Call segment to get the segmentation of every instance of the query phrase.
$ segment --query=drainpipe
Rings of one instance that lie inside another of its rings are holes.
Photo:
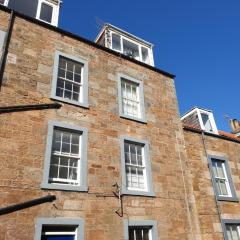
[[[45,203],[50,202],[52,202],[56,200],[56,196],[54,195],[50,195],[43,197],[39,198],[29,201],[18,204],[13,205],[6,207],[0,209],[0,216],[3,215],[7,214],[24,209],[28,208]]]
[[[61,108],[62,105],[59,103],[50,103],[48,104],[41,104],[27,105],[9,106],[0,107],[0,114],[5,113],[18,112],[27,111],[38,110],[53,109],[57,109]]]
[[[210,168],[209,164],[210,164],[208,156],[206,144],[205,139],[205,135],[203,130],[201,134],[202,138],[202,141],[204,149],[205,155],[208,161],[208,166],[211,178],[212,186],[214,190],[214,178],[212,170]],[[216,192],[214,195],[215,197],[215,201],[218,215],[219,219],[219,220],[221,224],[223,234],[224,236],[224,228],[223,223],[221,217],[221,211],[218,199],[217,198]],[[225,239],[224,237],[223,235],[223,239]]]
[[[2,85],[4,72],[7,58],[9,46],[12,33],[13,26],[14,24],[15,16],[15,12],[13,11],[12,10],[10,15],[8,27],[6,34],[3,45],[3,50],[0,63],[0,90],[1,92],[1,87]]]

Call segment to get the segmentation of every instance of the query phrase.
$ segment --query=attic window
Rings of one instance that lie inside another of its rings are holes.
[[[37,11],[36,18],[44,22],[57,26],[58,22],[59,5],[57,5],[47,0],[39,0],[38,3],[38,7]]]
[[[216,125],[213,114],[211,111],[199,108],[195,108],[193,109],[182,117],[181,119],[183,123],[191,126],[197,128],[201,129],[204,131],[216,134],[218,134],[217,126]]]
[[[149,48],[145,45],[138,41],[134,41],[134,39],[130,38],[128,38],[124,35],[119,34],[121,33],[110,31],[111,40],[111,44],[110,48],[125,55],[129,57],[145,63],[147,64],[154,65],[152,57],[152,51],[150,47]],[[101,38],[100,37],[99,44],[101,40]]]
[[[147,63],[151,62],[149,60],[149,56],[148,49],[144,47],[141,47],[142,54],[142,58],[143,62]]]
[[[123,39],[123,54],[127,55],[129,57],[139,60],[139,49],[138,45],[129,41],[125,39]]]
[[[51,23],[52,19],[53,11],[53,7],[48,4],[47,4],[43,2],[41,5],[40,17],[39,18],[44,21],[50,23]]]
[[[112,47],[114,50],[121,51],[121,39],[119,35],[118,34],[114,34],[113,32],[112,37]]]
[[[209,115],[205,113],[201,113],[202,121],[206,131],[211,132],[213,132],[213,130],[210,120]]]

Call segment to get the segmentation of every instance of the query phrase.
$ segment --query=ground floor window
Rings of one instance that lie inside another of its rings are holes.
[[[129,227],[129,240],[152,240],[152,236],[151,231],[152,227],[150,225],[149,227],[147,226],[141,227],[143,226],[136,226],[132,227]]]
[[[35,236],[35,240],[83,240],[84,238],[84,231],[83,227],[84,225],[83,220],[79,219],[59,218],[42,218],[37,220],[36,231]]]
[[[157,222],[153,220],[124,220],[124,239],[131,240],[158,240]]]

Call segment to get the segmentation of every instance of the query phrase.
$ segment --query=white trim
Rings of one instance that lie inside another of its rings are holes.
[[[127,36],[127,38],[131,38],[136,41],[138,41],[143,44],[151,48],[154,46],[153,44],[142,39],[130,33],[123,30],[108,23],[104,24],[104,25],[102,29],[97,36],[95,40],[95,42],[99,42],[98,41],[104,31],[108,28],[110,29],[108,30],[112,30],[119,33],[120,35],[124,35],[123,34]]]
[[[121,35],[121,33],[115,31],[109,30],[110,34],[111,41],[110,46],[111,49],[117,52],[124,54],[123,44],[123,40],[127,41],[134,44],[138,47],[138,51],[139,57],[137,58],[133,58],[146,64],[148,64],[154,66],[153,55],[153,53],[152,48],[147,45],[142,44],[142,42],[139,42],[132,38],[129,38],[123,35]],[[119,36],[120,38],[120,50],[113,49],[112,39],[112,35],[115,34]],[[142,56],[142,47],[147,48],[149,57],[148,55],[149,62],[147,62],[143,61]]]
[[[57,5],[50,2],[46,0],[39,0],[38,3],[38,5],[36,17],[37,19],[46,23],[51,24],[55,26],[59,25],[58,24],[59,12],[60,5],[58,3]],[[42,3],[46,3],[44,4],[51,6],[53,9],[51,23],[45,21],[41,19],[40,18],[41,9]]]
[[[5,0],[3,4],[4,6],[8,6],[9,0]]]
[[[181,119],[182,120],[186,119],[186,118],[195,113],[197,114],[200,126],[200,128],[204,131],[216,134],[218,134],[218,130],[214,118],[212,111],[205,109],[194,107],[196,108],[194,108],[182,116]],[[206,130],[205,126],[204,126],[201,114],[203,114],[201,113],[208,115],[211,126],[212,127],[212,131],[210,131]]]

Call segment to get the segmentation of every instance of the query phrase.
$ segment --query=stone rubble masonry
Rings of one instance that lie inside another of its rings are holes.
[[[193,239],[192,237],[182,172],[183,167],[180,163],[180,156],[184,157],[183,134],[179,117],[174,80],[160,73],[70,37],[47,28],[41,25],[17,16],[14,24],[2,89],[0,95],[0,105],[5,106],[26,104],[49,103],[53,102],[50,97],[55,51],[61,51],[67,54],[86,59],[89,65],[89,109],[64,103],[61,109],[9,113],[0,115],[0,206],[2,207],[34,199],[49,194],[55,194],[58,199],[54,202],[41,205],[6,215],[0,217],[0,240],[30,240],[34,239],[35,225],[38,218],[49,218],[58,217],[81,218],[85,220],[85,240],[107,240],[111,239],[120,240],[124,239],[123,219],[140,220],[155,220],[158,224],[158,235],[161,240]],[[48,121],[54,120],[87,128],[89,133],[88,138],[88,172],[88,193],[53,190],[43,190],[39,187],[42,183]],[[148,140],[150,147],[150,154],[154,191],[157,197],[123,196],[124,218],[119,217],[115,212],[119,207],[117,198],[113,197],[113,183],[121,183],[120,148],[120,139],[121,135]],[[118,73],[130,76],[143,82],[147,124],[140,123],[118,117],[117,77]],[[0,10],[0,30],[6,31],[7,27],[9,14]]]
[[[5,72],[3,85],[0,94],[0,106],[6,106],[26,104],[53,103],[50,97],[55,51],[61,51],[66,54],[86,59],[89,65],[89,109],[64,103],[60,109],[9,113],[0,114],[0,208],[55,193],[57,201],[37,206],[0,217],[0,240],[34,240],[35,224],[38,218],[82,218],[85,222],[85,240],[124,240],[123,219],[138,220],[157,220],[159,240],[223,240],[222,228],[217,211],[209,170],[200,134],[182,129],[173,79],[162,74],[71,37],[17,16],[14,25]],[[88,168],[88,185],[89,189],[88,193],[54,190],[43,190],[40,186],[42,182],[47,134],[48,120],[59,121],[88,129]],[[118,199],[113,197],[114,183],[121,183],[120,136],[127,136],[149,141],[153,184],[156,197],[132,196],[123,196],[124,215],[122,218],[114,212],[119,209]],[[117,79],[119,73],[130,76],[143,82],[145,107],[147,124],[119,118]],[[206,136],[207,154],[227,157],[237,195],[239,198],[240,190],[239,170],[240,166],[240,144],[211,136]],[[219,202],[222,219],[240,219],[240,208],[238,202],[223,202]],[[0,10],[0,31],[6,31],[9,14]]]
[[[193,199],[190,206],[195,207],[195,212],[191,211],[192,218],[196,220],[197,223],[196,234],[202,237],[198,239],[215,240],[223,240],[223,234],[221,225],[218,214],[212,185],[210,172],[208,168],[208,162],[202,141],[201,134],[189,131],[190,130],[184,130],[184,136],[187,155],[188,177],[193,189],[193,194],[189,195],[189,199]],[[212,136],[205,135],[205,141],[207,154],[222,157],[228,158],[230,170],[236,192],[238,199],[240,196],[240,181],[239,177],[240,173],[240,144],[236,142],[231,141]],[[222,219],[233,219],[240,220],[240,203],[238,202],[218,201]]]

